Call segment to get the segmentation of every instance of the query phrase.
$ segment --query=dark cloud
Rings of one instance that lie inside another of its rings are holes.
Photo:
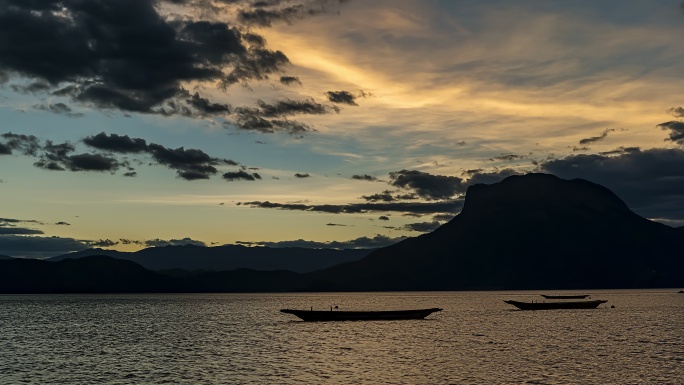
[[[16,227],[12,226],[8,227],[0,226],[0,235],[21,235],[40,234],[44,234],[44,232],[40,230],[20,227]]]
[[[408,224],[402,226],[403,231],[404,230],[422,232],[431,232],[435,230],[442,225],[437,221],[433,221],[431,222],[424,222]]]
[[[440,199],[447,199],[464,190],[463,189],[462,179],[457,177],[451,176],[432,175],[424,172],[413,170],[403,170],[390,173],[390,184],[397,187],[411,189],[415,190],[415,193],[421,197],[429,200]]]
[[[513,161],[523,159],[526,157],[522,155],[512,154],[503,154],[501,155],[490,158],[491,161]]]
[[[352,178],[353,179],[367,181],[378,181],[378,178],[365,174],[363,175],[353,175]]]
[[[188,245],[203,246],[207,246],[204,242],[191,239],[187,237],[182,239],[176,239],[166,240],[158,239],[148,240],[144,242],[145,246],[150,247],[154,247],[177,246]]]
[[[200,113],[199,114],[204,116],[209,115],[217,115],[228,114],[231,110],[231,106],[227,104],[216,103],[212,103],[206,98],[202,98],[197,92],[185,101],[196,110]]]
[[[88,248],[87,244],[81,241],[71,238],[65,238],[53,236],[48,237],[17,235],[0,235],[0,254],[23,257],[35,257],[39,258],[50,257],[70,252],[83,250]]]
[[[149,151],[153,158],[159,163],[177,171],[179,177],[186,180],[209,179],[209,177],[218,173],[218,169],[214,167],[222,164],[235,166],[239,164],[231,160],[216,158],[212,157],[198,149],[186,149],[182,147],[175,149],[167,148],[157,144],[152,143],[148,145]]]
[[[433,221],[449,221],[455,217],[453,214],[437,214],[432,217]]]
[[[273,104],[267,103],[262,100],[258,100],[257,103],[258,109],[242,108],[236,109],[236,112],[241,113],[245,113],[266,118],[273,118],[291,115],[304,114],[315,115],[326,114],[330,112],[330,108],[322,104],[316,102],[312,99],[306,100],[297,100],[285,99],[277,101]]]
[[[243,170],[241,170],[234,172],[228,172],[223,174],[223,179],[230,181],[245,180],[250,181],[254,181],[258,179],[260,180],[261,176],[257,173],[248,173]]]
[[[84,154],[74,155],[67,157],[67,162],[68,166],[71,171],[117,171],[120,165],[117,159],[98,154],[90,154],[86,153]]]
[[[136,138],[131,138],[126,135],[121,136],[116,134],[107,135],[103,132],[96,135],[84,138],[83,141],[86,145],[102,150],[120,153],[133,153],[148,152],[148,147],[146,142],[144,139]]]
[[[387,216],[380,216],[379,215],[378,220],[385,221],[389,221],[389,217]]]
[[[684,122],[678,121],[669,121],[662,123],[658,124],[657,127],[667,130],[670,130],[669,140],[675,142],[679,144],[684,144]]]
[[[56,223],[54,224],[56,225],[69,226],[72,225],[68,223],[63,221],[61,221]]]
[[[302,85],[302,83],[298,77],[290,76],[281,76],[280,78],[280,82],[283,84],[287,85],[291,85],[295,84]]]
[[[293,175],[297,178],[309,178],[310,176],[310,174],[306,173],[296,173]]]
[[[274,23],[281,22],[290,23],[297,19],[301,19],[305,17],[317,15],[328,11],[328,7],[337,4],[345,3],[348,0],[311,0],[298,4],[291,5],[286,3],[283,7],[284,1],[258,1],[252,4],[253,9],[240,9],[238,12],[238,21],[244,24],[262,27],[271,27]]]
[[[83,242],[90,247],[94,247],[103,248],[116,246],[120,243],[118,242],[107,239],[99,239],[101,240],[87,241],[81,241]]]
[[[0,135],[5,141],[3,147],[10,150],[7,154],[11,153],[11,151],[16,150],[21,151],[22,154],[30,156],[36,156],[41,147],[40,140],[35,136],[31,135],[15,134],[8,132]]]
[[[684,149],[654,149],[646,150],[632,149],[617,155],[573,155],[566,158],[547,161],[539,166],[540,171],[548,172],[565,179],[582,178],[606,186],[624,200],[632,210],[645,217],[665,221],[680,220],[684,219],[684,165]]]
[[[312,205],[289,203],[282,204],[265,201],[239,202],[238,205],[243,205],[258,208],[263,208],[287,210],[293,210],[328,213],[339,214],[343,213],[350,214],[372,212],[400,212],[422,214],[447,213],[457,213],[462,207],[463,203],[463,199],[445,201],[424,203],[417,202],[407,203],[403,202],[387,203],[355,203],[343,205]]]
[[[309,126],[300,122],[282,118],[286,115],[303,114],[319,114],[328,113],[329,109],[325,106],[312,101],[294,101],[288,100],[277,102],[274,104],[268,104],[260,100],[258,102],[259,108],[243,107],[236,108],[234,112],[237,118],[234,123],[238,128],[266,133],[273,133],[277,131],[282,131],[291,134],[301,134],[314,130]]]
[[[681,118],[684,117],[684,108],[682,107],[672,107],[667,110],[668,114],[669,113],[673,116],[677,118]]]
[[[326,242],[308,241],[301,239],[297,240],[273,242],[237,242],[235,243],[257,246],[264,246],[276,248],[294,247],[315,248],[353,249],[362,249],[386,247],[406,239],[408,237],[402,237],[392,238],[379,234],[371,238],[369,237],[361,237],[346,241],[336,241]]]
[[[612,129],[607,129],[603,131],[601,135],[583,139],[582,138],[579,142],[580,145],[583,145],[597,142],[602,140],[606,138],[609,132],[613,132],[616,130]]]
[[[63,103],[56,103],[54,104],[43,104],[34,106],[34,108],[41,110],[46,111],[65,116],[75,118],[85,116],[81,113],[74,113],[70,107]]]
[[[143,246],[145,243],[141,241],[128,239],[121,238],[119,241],[120,243],[125,245],[129,245],[133,244]]]
[[[327,223],[326,226],[335,227],[345,227],[348,225],[341,224],[331,223]]]
[[[186,180],[208,179],[219,172],[217,167],[222,165],[239,166],[237,162],[227,159],[212,157],[198,149],[186,149],[182,147],[174,149],[153,143],[148,143],[143,139],[130,137],[126,135],[108,134],[102,132],[96,135],[87,137],[82,140],[84,144],[99,150],[105,151],[109,154],[94,153],[72,154],[75,150],[75,146],[68,142],[56,144],[48,140],[44,144],[34,136],[19,135],[8,133],[1,135],[6,141],[0,149],[8,153],[15,149],[22,151],[26,155],[39,158],[33,165],[47,170],[58,171],[91,171],[114,172],[123,167],[128,169],[124,176],[133,177],[138,175],[130,165],[128,160],[119,160],[111,156],[111,153],[130,154],[149,154],[155,162],[176,171],[179,177]],[[253,177],[259,175],[255,173]]]
[[[348,91],[328,91],[326,94],[329,101],[334,103],[341,104],[345,104],[355,106],[359,106],[355,101],[356,97]]]
[[[481,170],[476,173],[472,174],[470,178],[465,183],[466,187],[475,184],[491,184],[499,182],[508,177],[514,175],[521,175],[522,173],[518,171],[511,169],[505,169],[492,172],[484,172]]]
[[[397,200],[392,196],[392,191],[386,190],[384,192],[376,194],[374,194],[366,196],[365,195],[361,197],[363,199],[367,201],[374,202],[380,201],[385,202],[392,202]]]
[[[289,61],[283,52],[265,49],[263,39],[253,33],[242,33],[238,28],[227,23],[162,17],[159,13],[158,0],[122,0],[114,1],[53,0],[31,1],[0,0],[0,36],[12,36],[0,41],[0,70],[5,78],[19,74],[32,82],[27,86],[12,86],[17,91],[37,93],[53,90],[60,96],[70,96],[75,100],[101,108],[111,108],[143,113],[168,112],[161,109],[163,103],[184,95],[181,84],[187,82],[220,81],[224,87],[234,83],[264,79],[271,73],[279,72]],[[188,108],[195,108],[201,113],[225,112],[224,106],[211,104],[202,97],[187,99]],[[173,1],[178,4],[190,3],[183,1]],[[202,6],[209,6],[207,2],[201,2]]]

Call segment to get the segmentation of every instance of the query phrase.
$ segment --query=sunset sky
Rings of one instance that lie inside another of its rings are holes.
[[[514,174],[545,171],[566,179],[583,178],[610,188],[640,215],[673,226],[684,226],[684,92],[684,9],[679,1],[476,1],[318,0],[314,1],[168,0],[0,0],[0,254],[41,258],[96,246],[131,251],[151,246],[193,243],[207,246],[229,244],[323,247],[378,247],[430,231],[459,213],[468,185],[495,182]]]

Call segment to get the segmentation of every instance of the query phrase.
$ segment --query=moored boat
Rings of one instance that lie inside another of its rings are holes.
[[[575,301],[540,302],[524,302],[512,300],[505,300],[505,302],[516,307],[521,310],[542,310],[565,309],[590,309],[597,308],[599,305],[607,302],[607,300],[597,300]]]
[[[349,321],[372,320],[399,320],[422,319],[435,312],[441,311],[441,308],[430,308],[428,309],[400,310],[384,311],[341,311],[337,310],[323,311],[306,310],[284,309],[279,310],[282,312],[295,315],[305,321]]]
[[[541,294],[541,296],[547,299],[584,299],[590,296],[588,295],[549,295]]]

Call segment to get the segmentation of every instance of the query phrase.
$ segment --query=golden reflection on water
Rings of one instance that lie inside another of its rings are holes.
[[[504,303],[504,299],[528,300],[541,298],[534,292],[342,293],[288,294],[103,295],[0,296],[0,377],[2,383],[69,384],[117,383],[276,384],[522,384],[679,384],[684,376],[684,296],[673,290],[645,290],[637,291],[591,291],[592,297],[610,301],[596,310],[519,311]],[[332,305],[342,310],[387,310],[440,307],[445,310],[431,315],[425,320],[350,322],[303,322],[278,310],[282,308],[329,309]]]

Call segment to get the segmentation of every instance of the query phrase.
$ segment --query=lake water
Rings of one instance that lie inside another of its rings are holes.
[[[504,303],[503,299],[540,300],[539,292],[451,292],[270,294],[106,295],[52,295],[0,296],[0,384],[445,384],[684,384],[684,295],[672,290],[588,292],[595,299],[606,299],[610,302],[594,310],[519,311]],[[307,323],[277,311],[282,308],[326,309],[333,305],[345,310],[441,307],[445,310],[423,320]]]

